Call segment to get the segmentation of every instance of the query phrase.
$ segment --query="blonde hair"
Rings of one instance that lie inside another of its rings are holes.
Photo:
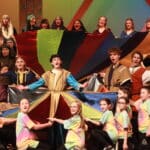
[[[86,127],[83,115],[82,114],[82,103],[81,102],[76,100],[77,101],[74,101],[70,104],[75,103],[76,103],[78,107],[77,115],[79,115],[81,119],[80,128],[84,129],[85,131]]]

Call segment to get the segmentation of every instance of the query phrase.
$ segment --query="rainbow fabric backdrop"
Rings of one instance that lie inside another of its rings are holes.
[[[117,47],[121,48],[122,52],[122,57],[121,62],[127,66],[130,64],[130,60],[132,52],[138,50],[144,54],[150,53],[149,45],[150,41],[150,33],[146,32],[138,32],[129,39],[116,39],[111,32],[100,35],[87,34],[78,32],[61,31],[53,30],[40,30],[36,32],[27,32],[19,35],[18,34],[16,38],[18,49],[18,54],[22,55],[26,61],[28,66],[30,67],[40,74],[41,74],[46,70],[50,70],[49,58],[52,54],[56,53],[60,54],[64,61],[64,67],[72,72],[72,73],[78,80],[94,72],[100,71],[106,67],[110,64],[107,52],[111,47]],[[71,101],[75,99],[81,100],[83,105],[83,112],[86,117],[92,118],[99,119],[101,113],[97,110],[99,110],[99,100],[103,98],[109,98],[113,101],[117,100],[116,99],[116,93],[102,93],[86,92],[68,91],[61,95],[57,113],[56,112],[56,116],[63,118],[67,118],[69,111],[68,107],[65,102],[67,99],[67,102]],[[31,101],[33,101],[32,109],[29,114],[33,119],[43,122],[47,121],[42,117],[44,116],[48,117],[50,105],[50,98],[45,98],[45,95],[47,95],[47,92],[43,92],[39,97],[38,94],[32,94],[36,96],[33,98],[32,96]],[[3,116],[14,116],[18,110],[18,108],[11,110],[9,110],[3,113]],[[41,115],[36,115],[40,112],[41,108],[45,108]],[[26,96],[31,93],[20,93]],[[17,99],[18,94],[16,98],[12,99],[12,102]]]
[[[110,63],[107,52],[111,47],[119,47],[122,51],[122,63],[129,66],[130,60],[130,56],[132,52],[136,50],[140,51],[144,54],[149,53],[150,33],[146,32],[137,32],[132,38],[126,39],[116,39],[112,33],[105,33],[101,35],[86,34],[81,32],[76,33],[76,32],[67,31],[47,30],[40,30],[36,32],[27,32],[19,35],[18,34],[16,38],[18,49],[18,54],[23,56],[26,61],[28,66],[35,70],[37,73],[42,74],[45,70],[49,70],[51,67],[49,61],[50,55],[58,53],[62,57],[63,61],[63,67],[68,70],[72,72],[76,79],[80,79],[94,72],[100,71],[109,65]]]

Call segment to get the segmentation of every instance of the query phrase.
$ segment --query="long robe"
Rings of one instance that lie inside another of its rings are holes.
[[[36,118],[37,119],[42,120],[44,121],[46,117],[52,117],[56,116],[65,119],[69,118],[71,116],[69,107],[67,106],[73,101],[76,99],[76,100],[78,99],[72,96],[67,92],[66,93],[65,89],[67,85],[68,84],[74,88],[74,89],[78,90],[80,89],[80,85],[74,78],[71,74],[71,73],[64,69],[61,69],[59,72],[55,73],[51,72],[53,71],[48,71],[43,74],[41,79],[40,79],[36,82],[33,83],[28,86],[30,90],[33,90],[43,85],[46,85],[48,88],[48,92],[45,93],[43,97],[31,105],[30,114],[33,114],[34,118],[37,112],[42,111],[44,117],[44,118]],[[94,118],[100,115],[100,113],[96,110],[87,105],[83,103],[83,112],[85,115],[86,117],[88,114],[88,117]],[[42,106],[38,108],[36,112],[36,107],[39,107],[37,106]],[[49,114],[47,114],[47,111],[49,111]],[[89,112],[89,107],[90,109],[91,112]],[[37,116],[40,117],[40,116],[41,115]]]

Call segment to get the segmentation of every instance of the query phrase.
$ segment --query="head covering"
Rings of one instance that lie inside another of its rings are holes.
[[[34,14],[33,14],[31,14],[27,16],[27,20],[31,20],[36,17],[35,16]]]

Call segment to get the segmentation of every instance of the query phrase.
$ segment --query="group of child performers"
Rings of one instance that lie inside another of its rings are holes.
[[[37,130],[52,126],[54,122],[59,122],[57,123],[63,124],[64,128],[68,130],[64,146],[59,149],[66,150],[64,149],[71,150],[84,150],[85,146],[87,150],[95,149],[94,150],[101,149],[110,150],[116,147],[120,150],[131,150],[135,149],[131,139],[132,139],[132,126],[131,121],[132,116],[131,109],[129,103],[128,95],[122,87],[118,93],[118,98],[116,104],[116,110],[113,115],[111,100],[107,98],[101,99],[99,104],[102,112],[102,115],[99,121],[88,119],[90,118],[83,118],[82,113],[82,104],[78,101],[73,101],[70,105],[70,111],[72,116],[68,119],[64,120],[60,118],[50,117],[48,122],[44,124],[36,124],[30,119],[28,115],[29,105],[29,101],[26,99],[22,99],[20,102],[20,111],[18,114],[16,126],[17,146],[19,150],[25,147],[24,150],[28,147],[34,148],[39,150],[43,148],[45,149],[50,149],[50,145],[43,144],[36,140],[34,135],[31,129]],[[150,146],[150,87],[143,87],[141,90],[140,99],[134,104],[138,112],[138,123],[139,137],[138,135],[139,143],[139,150],[143,149],[148,150]],[[93,128],[90,133],[90,138],[87,140],[92,140],[92,144],[90,147],[86,147],[87,146],[85,140],[86,139],[85,134],[86,130],[88,130],[87,126],[88,122],[89,122],[97,126],[101,126],[101,129]]]

